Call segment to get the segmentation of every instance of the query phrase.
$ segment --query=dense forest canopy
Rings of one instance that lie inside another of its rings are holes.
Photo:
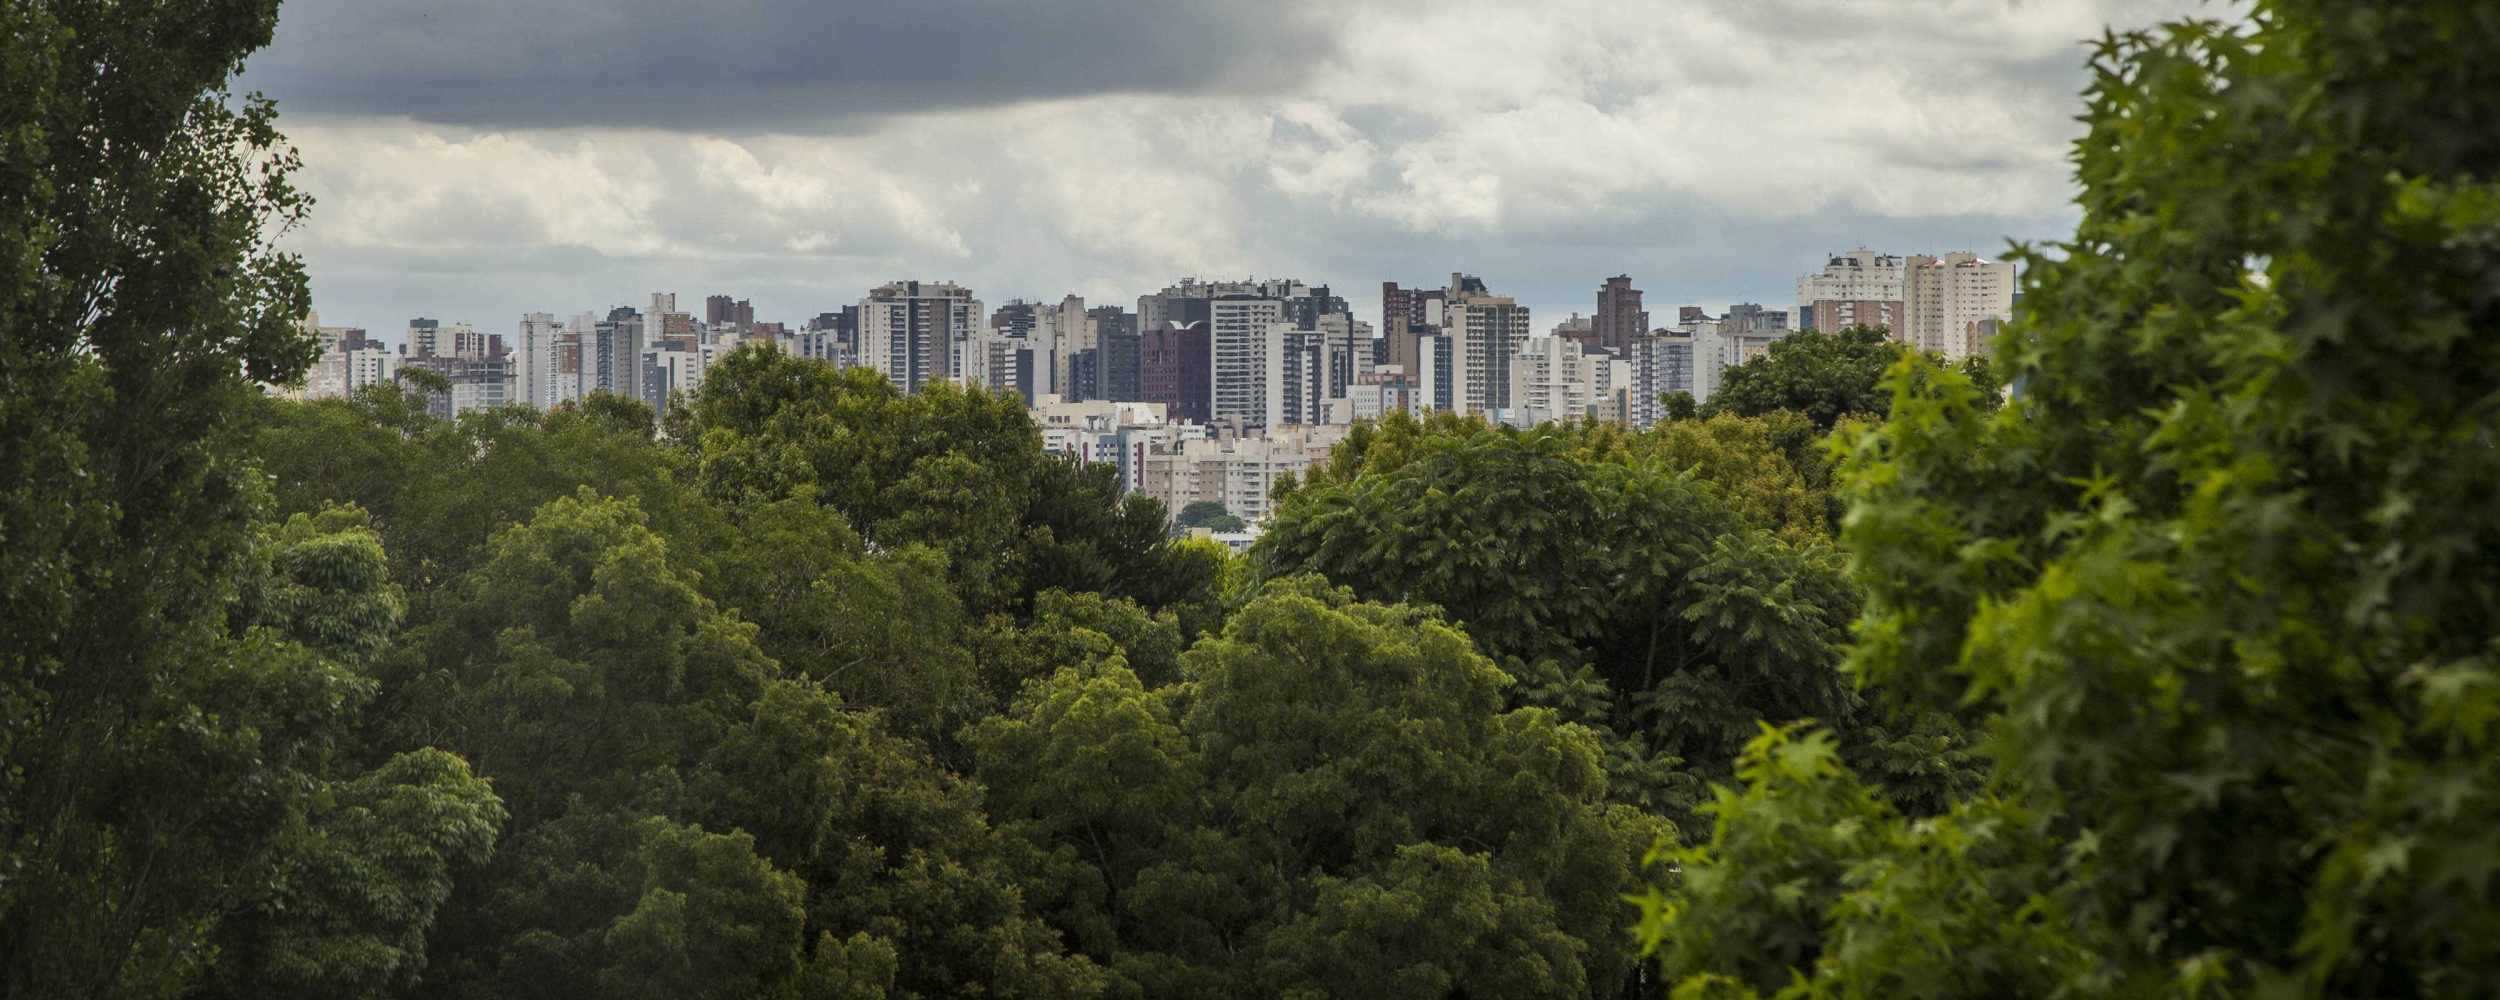
[[[57,0],[0,6],[13,43],[0,65],[0,994],[4,997],[1540,997],[2477,996],[2500,979],[2500,807],[2493,779],[2500,532],[2486,499],[2500,475],[2500,14],[2469,0],[2376,5],[2266,0],[2242,23],[2191,22],[2100,41],[2076,160],[2084,218],[2073,238],[2028,257],[2022,311],[1988,364],[1951,367],[1861,330],[1793,337],[1731,373],[1723,393],[1649,430],[1576,423],[1517,430],[1441,415],[1367,423],[1278,501],[1247,554],[1173,533],[1239,520],[1123,494],[1112,472],[1046,453],[1019,400],[942,385],[906,396],[877,376],[749,347],[664,420],[628,399],[431,418],[416,392],[294,403],[264,394],[311,363],[304,268],[270,241],[307,210],[272,105],[225,90],[279,16],[272,0],[154,6]]]

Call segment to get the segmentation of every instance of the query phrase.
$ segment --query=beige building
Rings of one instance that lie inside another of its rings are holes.
[[[1970,252],[1960,251],[1937,257],[1915,256],[1909,259],[1904,286],[1905,327],[1895,329],[1895,339],[1954,361],[1988,352],[1987,339],[1999,325],[2011,318],[2016,269],[2011,262],[1985,260]]]
[[[1162,501],[1173,514],[1194,501],[1212,501],[1222,504],[1228,512],[1256,525],[1270,513],[1270,496],[1279,476],[1300,474],[1326,459],[1329,450],[1350,430],[1347,426],[1320,424],[1277,428],[1264,435],[1180,441],[1169,447],[1149,450],[1142,459],[1138,488]]]
[[[1622,394],[1632,389],[1633,364],[1605,350],[1567,336],[1532,337],[1518,345],[1510,364],[1512,406],[1504,414],[1509,424],[1524,427],[1547,422],[1581,419],[1620,419],[1626,410]]]

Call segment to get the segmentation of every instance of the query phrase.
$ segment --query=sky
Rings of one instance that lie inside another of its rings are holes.
[[[752,299],[760,320],[799,323],[895,278],[960,281],[993,307],[1014,297],[1126,305],[1180,277],[1289,277],[1329,286],[1376,323],[1380,281],[1437,287],[1461,270],[1534,308],[1538,330],[1592,307],[1604,277],[1628,272],[1661,325],[1679,304],[1793,303],[1795,280],[1838,250],[2001,254],[2010,241],[2055,240],[2075,223],[2067,145],[2077,133],[2089,38],[2224,9],[2180,0],[831,0],[286,0],[274,44],[251,59],[237,89],[268,92],[305,163],[297,181],[318,203],[284,245],[305,256],[322,322],[395,334],[417,315],[508,333],[523,313],[600,311],[666,290],[698,316],[708,293]]]

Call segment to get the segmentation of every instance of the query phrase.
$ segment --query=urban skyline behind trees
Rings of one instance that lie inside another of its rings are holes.
[[[269,240],[307,210],[272,105],[224,89],[280,16],[274,0],[148,7],[56,1],[0,7],[16,47],[0,68],[0,569],[0,997],[1536,997],[2475,996],[2500,978],[2500,795],[2492,781],[2499,529],[2483,496],[2500,477],[2500,137],[2500,19],[2467,0],[2372,6],[2262,0],[2242,22],[2193,21],[2101,40],[2076,158],[2085,222],[2028,263],[2023,309],[1981,365],[1905,348],[1863,328],[1783,338],[1650,427],[1580,420],[1510,428],[1458,413],[1381,415],[1265,495],[1266,529],[1245,553],[1170,533],[1162,503],[1124,489],[1115,467],[1055,455],[1020,397],[740,345],[666,412],[622,395],[440,415],[428,388],[381,383],[335,399],[279,399],[315,362],[305,270]]]

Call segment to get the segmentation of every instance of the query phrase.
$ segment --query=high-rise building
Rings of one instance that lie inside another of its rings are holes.
[[[1408,412],[1412,410],[1412,383],[1403,371],[1384,362],[1358,374],[1354,385],[1348,393],[1348,416],[1352,421],[1375,420],[1394,412]]]
[[[1696,402],[1707,402],[1721,383],[1725,369],[1742,364],[1766,351],[1770,345],[1786,335],[1786,331],[1745,332],[1744,324],[1732,324],[1724,319],[1705,315],[1696,321],[1680,324],[1676,332],[1691,339],[1691,393]]]
[[[2011,262],[1985,260],[1968,251],[1957,251],[1941,257],[1911,256],[1905,271],[1903,310],[1907,328],[1896,328],[1894,338],[1919,350],[1934,352],[1953,362],[1986,353],[1997,325],[2011,319],[2016,269]]]
[[[1417,338],[1438,332],[1442,325],[1442,310],[1445,290],[1402,288],[1394,282],[1383,282],[1383,315],[1379,333],[1384,340],[1386,363],[1402,366],[1412,379],[1420,374]]]
[[[1031,335],[1037,322],[1037,315],[1040,308],[1037,304],[1020,299],[1011,299],[992,311],[989,318],[989,328],[1007,336],[1023,338]]]
[[[1048,392],[1042,383],[1049,370],[1048,353],[1032,338],[1012,336],[998,329],[977,332],[960,352],[959,378],[964,384],[1015,397],[1030,405]]]
[[[795,353],[802,357],[823,360],[845,367],[858,363],[858,306],[850,305],[835,311],[821,313],[809,320],[802,331],[794,337]]]
[[[1276,429],[1260,437],[1181,439],[1167,446],[1148,449],[1141,462],[1138,489],[1163,501],[1168,511],[1176,512],[1193,501],[1213,501],[1243,520],[1258,523],[1269,515],[1273,486],[1282,475],[1300,475],[1327,459],[1328,451],[1348,433],[1345,426],[1310,425]]]
[[[1344,398],[1343,392],[1330,395],[1327,339],[1323,332],[1296,329],[1292,323],[1280,323],[1270,328],[1275,344],[1264,390],[1268,399],[1268,422],[1262,427],[1339,422],[1330,419],[1330,400]]]
[[[1337,312],[1320,316],[1316,329],[1322,339],[1322,359],[1326,373],[1325,399],[1346,399],[1359,374],[1372,368],[1372,332],[1370,324],[1353,319],[1349,312]]]
[[[1784,310],[1770,310],[1757,303],[1733,303],[1722,318],[1723,332],[1738,336],[1771,335],[1783,335],[1791,331],[1788,312]]]
[[[586,390],[639,399],[643,382],[641,366],[646,347],[645,316],[630,307],[611,308],[606,318],[595,324],[591,343],[593,371],[585,373]]]
[[[367,387],[395,382],[400,356],[383,347],[380,342],[368,340],[366,347],[352,352],[348,355],[348,384],[350,395]]]
[[[489,356],[489,339],[464,322],[445,327],[434,319],[411,319],[405,343],[407,356],[413,358],[440,358],[480,359]]]
[[[582,367],[584,334],[573,330],[568,330],[557,337],[554,355],[554,369],[549,378],[550,395],[549,402],[550,408],[567,402],[581,400],[583,393]]]
[[[427,393],[428,413],[443,419],[452,419],[462,414],[504,406],[515,402],[513,368],[509,357],[486,357],[482,352],[473,356],[450,354],[411,356],[401,359],[394,377],[402,377],[408,370],[423,369],[440,374],[449,384],[448,391]]]
[[[1503,414],[1506,421],[1521,428],[1551,421],[1574,420],[1619,420],[1626,405],[1621,393],[1629,390],[1633,382],[1631,362],[1618,358],[1614,352],[1566,337],[1530,337],[1519,344],[1509,366],[1512,406]]]
[[[1511,405],[1509,367],[1516,345],[1531,336],[1530,310],[1509,297],[1493,295],[1480,279],[1454,272],[1444,298],[1443,325],[1464,357],[1457,373],[1459,394],[1456,400],[1457,412],[1484,415],[1499,421]]]
[[[1069,295],[1060,300],[1060,350],[1075,352],[1079,350],[1092,350],[1099,335],[1085,306],[1085,297],[1081,295]]]
[[[707,327],[718,328],[725,327],[748,328],[755,325],[753,305],[749,300],[737,299],[724,294],[706,296],[704,322]]]
[[[1636,339],[1625,351],[1625,360],[1629,367],[1629,385],[1625,395],[1623,421],[1635,427],[1647,428],[1665,416],[1661,398],[1671,393],[1682,392],[1700,397],[1695,384],[1695,335],[1680,333],[1659,333]]]
[[[879,370],[899,389],[909,394],[932,382],[961,376],[959,352],[980,327],[984,310],[971,291],[951,282],[904,280],[877,287],[859,304],[859,364]]]
[[[1150,329],[1141,336],[1140,361],[1140,394],[1145,402],[1163,403],[1173,420],[1203,422],[1211,420],[1212,405],[1209,378],[1212,370],[1209,333],[1206,321],[1201,320],[1180,326],[1166,320],[1159,329]]]
[[[1593,320],[1597,345],[1620,353],[1636,338],[1647,335],[1650,331],[1648,314],[1642,307],[1642,291],[1631,287],[1632,280],[1627,274],[1608,278],[1597,294],[1597,310]]]
[[[1270,381],[1287,331],[1336,336],[1341,345],[1355,330],[1344,299],[1330,293],[1326,285],[1315,286],[1291,279],[1212,281],[1188,278],[1140,299],[1136,322],[1149,339],[1159,330],[1183,329],[1203,324],[1208,336],[1209,419],[1226,422],[1238,431],[1272,426],[1283,419],[1280,403]],[[1147,372],[1152,345],[1142,347],[1139,394],[1156,401],[1155,376]],[[1325,393],[1351,380],[1352,365],[1339,377],[1329,378],[1327,346],[1320,347]],[[1175,406],[1174,419],[1199,419],[1186,408]],[[1107,367],[1104,379],[1121,377]],[[1114,365],[1107,353],[1102,363]]]
[[[1213,299],[1210,306],[1211,422],[1228,423],[1237,431],[1269,427],[1281,422],[1281,400],[1269,392],[1268,376],[1280,366],[1284,333],[1295,328],[1286,320],[1283,300],[1246,294],[1230,294]]]
[[[522,316],[517,337],[518,350],[514,366],[517,385],[514,401],[534,409],[545,410],[557,401],[555,386],[556,366],[556,341],[562,330],[552,313],[534,312]]]
[[[1468,378],[1466,352],[1458,346],[1458,338],[1447,332],[1419,334],[1415,350],[1417,373],[1412,378],[1412,405],[1415,410],[1461,412],[1465,401],[1464,385]]]
[[[347,397],[357,388],[353,380],[353,362],[356,352],[367,348],[366,332],[360,328],[320,325],[318,313],[307,314],[302,324],[315,338],[321,352],[306,373],[301,389],[287,393],[290,397],[311,399]]]
[[[668,338],[655,345],[655,349],[646,353],[642,363],[643,381],[642,398],[653,407],[655,413],[663,415],[680,400],[698,392],[710,365],[724,350],[718,345],[701,343],[693,338]]]
[[[1072,345],[1088,322],[1081,298],[1071,296],[1058,305],[1012,300],[992,312],[989,319],[990,332],[998,336],[1013,339],[1019,345],[1017,349],[1027,351],[1036,367],[1033,377],[1020,385],[1024,391],[1033,394],[1066,394],[1068,390],[1070,353],[1075,349]]]
[[[1905,257],[1877,253],[1864,247],[1829,257],[1821,272],[1800,277],[1796,288],[1800,328],[1833,331],[1853,326],[1880,327],[1899,332],[1905,321],[1900,311],[1904,300]]]
[[[1116,401],[1142,401],[1139,382],[1140,342],[1136,315],[1116,306],[1098,306],[1088,310],[1090,323],[1094,326],[1097,341],[1098,391],[1100,398]]]
[[[409,320],[405,338],[402,343],[408,356],[425,357],[448,353],[446,347],[439,342],[440,324],[436,319],[420,317]]]
[[[1068,377],[1061,394],[1063,399],[1072,402],[1082,402],[1101,399],[1101,386],[1100,347],[1069,352],[1067,356]]]

